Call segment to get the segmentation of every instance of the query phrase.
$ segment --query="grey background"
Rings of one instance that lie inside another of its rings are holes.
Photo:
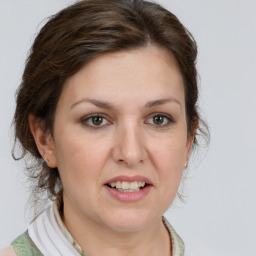
[[[255,128],[256,124],[256,102],[255,98],[256,90],[256,55],[255,51],[256,41],[256,0],[159,0],[159,2],[175,14],[192,33],[197,41],[199,50],[198,61],[201,92],[200,105],[208,121],[211,131],[211,143],[207,153],[205,149],[198,154],[194,156],[185,185],[185,193],[187,197],[187,203],[183,204],[177,201],[165,215],[186,242],[192,243],[208,256],[256,256],[256,185],[256,170],[255,166],[256,144]],[[14,95],[16,89],[20,82],[26,56],[35,35],[44,23],[46,18],[74,1],[60,0],[0,0],[0,84],[1,88],[0,101],[0,114],[1,118],[0,127],[0,206],[0,247],[7,245],[18,235],[25,230],[30,220],[25,213],[29,186],[26,182],[22,170],[24,166],[23,162],[16,162],[11,158],[12,138],[12,131],[10,127],[15,105]]]

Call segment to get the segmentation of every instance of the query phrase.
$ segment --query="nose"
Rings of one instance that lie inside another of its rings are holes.
[[[114,139],[115,140],[114,145],[113,152],[113,156],[114,160],[120,164],[124,164],[128,167],[134,167],[144,162],[148,156],[147,153],[144,141],[143,134],[143,133],[140,128],[135,125],[129,125],[118,131]]]

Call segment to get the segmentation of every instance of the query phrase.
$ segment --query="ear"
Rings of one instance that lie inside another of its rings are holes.
[[[194,136],[190,135],[189,134],[187,141],[186,149],[186,153],[185,168],[186,168],[188,164],[192,148],[194,140]]]
[[[49,130],[45,129],[41,120],[30,114],[29,117],[29,124],[31,132],[33,136],[39,152],[44,160],[46,161],[48,166],[55,169],[56,165],[57,167],[56,160],[54,149],[54,141],[52,136]]]
[[[197,119],[194,123],[194,126],[192,134],[188,134],[187,142],[187,146],[185,147],[187,148],[186,157],[185,168],[187,167],[189,160],[189,159],[193,145],[197,129],[198,129],[198,121]]]

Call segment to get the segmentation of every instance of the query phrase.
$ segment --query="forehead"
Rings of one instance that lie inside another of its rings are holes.
[[[147,47],[134,50],[104,54],[97,57],[88,63],[75,74],[66,81],[61,97],[71,101],[77,100],[82,97],[94,97],[101,99],[109,98],[117,102],[120,98],[121,101],[130,97],[134,100],[152,100],[156,97],[166,98],[167,94],[182,101],[184,97],[184,89],[182,76],[175,59],[167,50],[156,46],[147,46]]]

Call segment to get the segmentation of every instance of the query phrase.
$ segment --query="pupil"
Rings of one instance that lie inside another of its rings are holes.
[[[93,117],[93,121],[92,119],[94,125],[100,125],[102,122],[102,117]]]
[[[154,123],[159,125],[160,124],[164,123],[163,122],[163,116],[155,116],[154,119]]]

